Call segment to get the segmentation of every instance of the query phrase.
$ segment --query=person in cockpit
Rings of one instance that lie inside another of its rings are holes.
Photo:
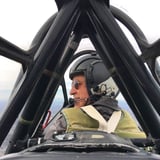
[[[69,94],[73,96],[73,105],[70,107],[64,108],[50,124],[48,128],[44,133],[44,138],[48,139],[52,138],[53,133],[58,132],[63,133],[75,131],[96,130],[103,131],[109,133],[113,133],[121,137],[126,138],[145,138],[146,136],[144,132],[140,130],[136,122],[128,112],[120,108],[116,99],[112,98],[112,96],[107,94],[107,87],[106,80],[109,76],[109,73],[100,57],[94,51],[92,54],[83,56],[77,60],[70,70],[69,76],[72,81],[72,85]]]

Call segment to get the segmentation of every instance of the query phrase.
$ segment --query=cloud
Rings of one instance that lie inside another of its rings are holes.
[[[127,1],[129,0],[111,0],[111,4],[115,5],[127,14],[134,20],[144,33],[146,36],[149,42],[151,43],[155,41],[160,38],[160,29],[159,31],[160,25],[159,16],[160,12],[159,8],[160,4],[160,1],[158,0],[149,1],[141,0]]]
[[[14,79],[17,77],[20,70],[21,65],[18,63],[8,59],[1,56],[0,57],[0,76],[1,74],[0,83],[0,89],[6,88],[7,87],[8,89],[7,84],[11,82],[14,83],[13,80]]]
[[[21,65],[20,64],[8,59],[1,56],[0,57],[0,78],[1,76],[0,81],[0,102],[4,100],[7,100],[10,94],[11,90],[13,87],[20,70]]]
[[[57,12],[57,8],[54,0],[13,0],[15,1],[7,0],[1,0],[0,3],[0,18],[1,22],[0,29],[0,36],[21,47],[21,48],[28,49],[29,46],[32,40],[39,29],[45,22],[48,18],[56,12]]]
[[[50,16],[57,12],[57,8],[54,0],[13,0],[15,1],[7,0],[1,0],[0,3],[0,23],[1,21],[0,30],[0,36],[14,44],[19,47],[26,50],[30,48],[29,47],[34,37],[40,28],[46,21]],[[4,56],[0,56],[0,101],[5,100],[7,100],[13,87],[19,72],[21,66],[20,64],[8,59],[3,57]]]

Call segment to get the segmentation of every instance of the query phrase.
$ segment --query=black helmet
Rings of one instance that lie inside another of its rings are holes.
[[[69,75],[70,79],[73,79],[74,76],[79,75],[84,75],[86,79],[86,83],[88,91],[90,95],[101,95],[105,93],[107,88],[103,85],[105,84],[99,85],[103,82],[107,80],[110,76],[109,72],[108,71],[103,63],[103,62],[99,56],[97,55],[95,51],[90,51],[90,54],[85,55],[79,58],[71,68],[70,71]],[[88,52],[87,50],[86,52]]]

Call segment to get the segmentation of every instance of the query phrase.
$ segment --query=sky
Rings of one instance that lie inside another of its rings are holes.
[[[23,49],[26,50],[28,49],[34,37],[39,29],[45,22],[50,16],[57,12],[57,8],[54,0],[0,0],[0,36]],[[110,3],[115,6],[119,8],[130,16],[138,25],[143,31],[147,38],[150,43],[152,43],[157,40],[160,36],[160,22],[159,18],[160,12],[159,5],[160,7],[160,0],[154,0],[150,1],[142,0],[111,0]],[[8,91],[14,83],[16,77],[20,68],[20,65],[14,62],[12,62],[1,56],[0,57],[0,101],[8,98]],[[89,44],[86,41],[85,44]]]

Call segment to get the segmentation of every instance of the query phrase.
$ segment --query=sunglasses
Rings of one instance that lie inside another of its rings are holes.
[[[73,80],[72,83],[72,87],[73,87],[78,90],[80,85],[82,84],[77,80]]]

